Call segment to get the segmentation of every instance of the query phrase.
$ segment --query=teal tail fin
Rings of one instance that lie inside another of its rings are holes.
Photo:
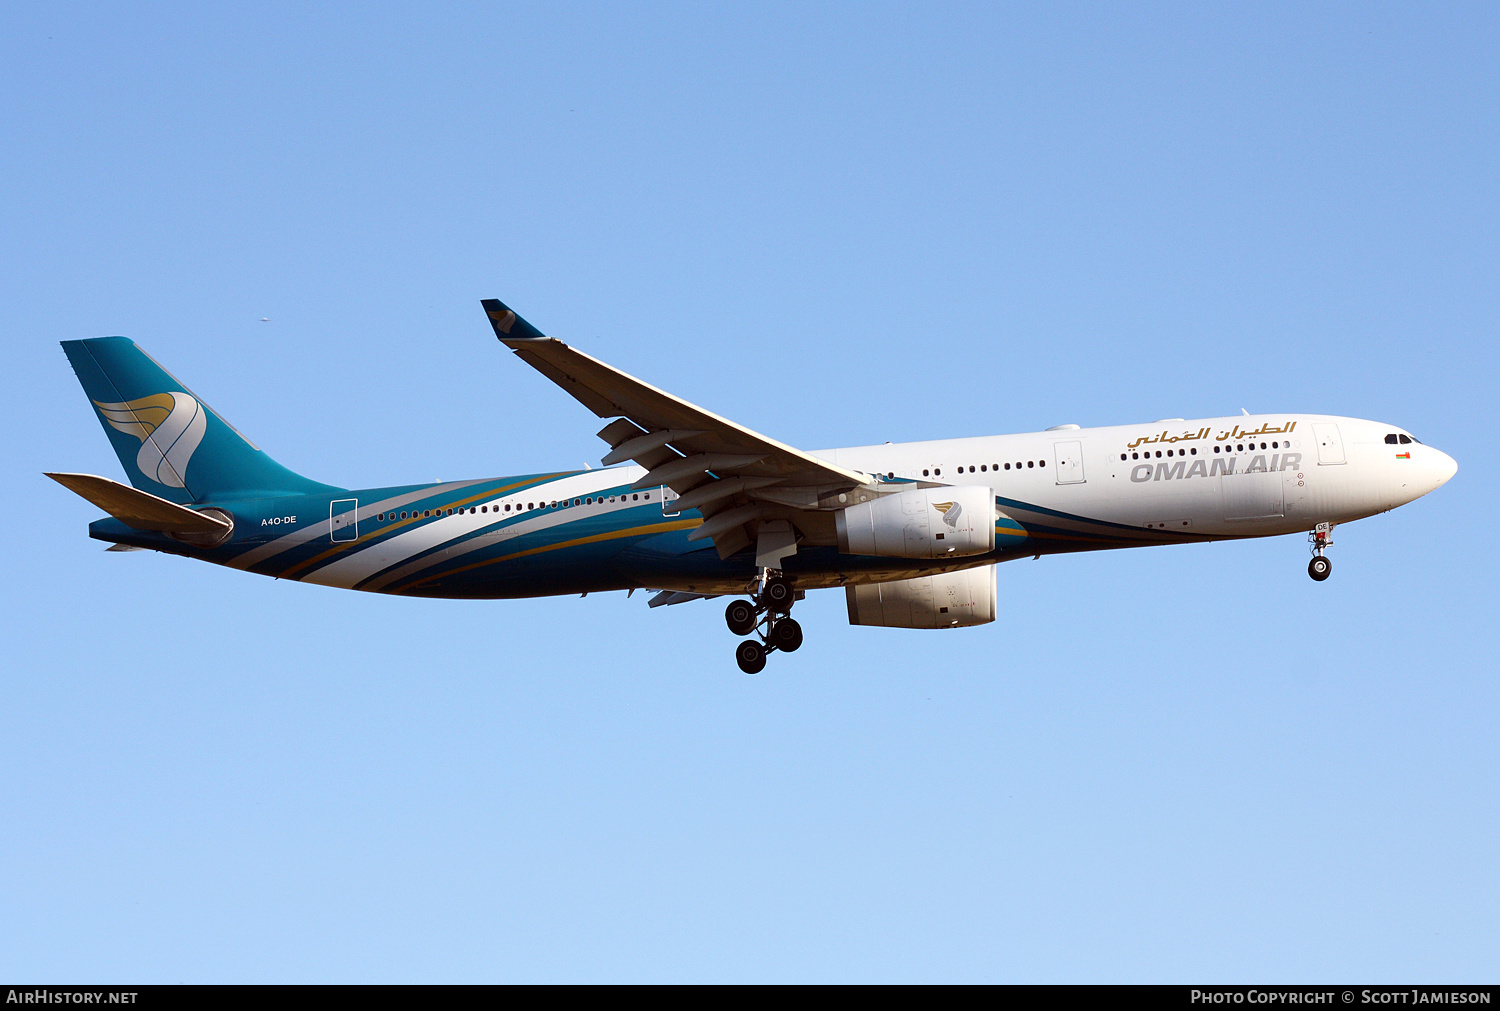
[[[275,497],[333,490],[284,468],[255,446],[134,343],[123,336],[61,342],[63,348],[134,488],[179,504],[241,498]]]

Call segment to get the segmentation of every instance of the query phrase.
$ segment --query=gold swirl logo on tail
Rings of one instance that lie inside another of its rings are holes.
[[[126,402],[108,403],[93,401],[109,426],[143,441],[137,456],[137,466],[146,477],[168,487],[185,488],[184,476],[191,457],[206,433],[206,412],[193,397],[185,393],[163,393]]]

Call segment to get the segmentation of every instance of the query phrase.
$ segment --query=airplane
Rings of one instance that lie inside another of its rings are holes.
[[[741,671],[759,674],[771,652],[798,650],[804,633],[790,612],[809,590],[843,588],[851,625],[947,629],[990,623],[997,617],[996,563],[1057,553],[1309,533],[1311,578],[1327,579],[1334,526],[1396,508],[1444,485],[1457,471],[1456,461],[1398,426],[1346,417],[1282,413],[1086,428],[1069,424],[1030,433],[801,451],[677,398],[544,334],[497,299],[481,302],[499,343],[604,420],[602,468],[350,490],[314,481],[282,467],[126,337],[62,341],[65,352],[131,483],[71,472],[47,475],[109,514],[88,527],[112,551],[153,549],[283,579],[404,596],[498,599],[650,588],[652,607],[723,596]]]

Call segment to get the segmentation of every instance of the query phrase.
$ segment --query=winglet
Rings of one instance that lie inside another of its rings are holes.
[[[481,303],[499,340],[504,341],[520,339],[542,339],[545,335],[497,299],[483,299]]]

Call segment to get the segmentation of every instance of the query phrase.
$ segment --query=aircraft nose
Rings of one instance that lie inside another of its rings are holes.
[[[1457,462],[1449,455],[1440,451],[1434,451],[1436,458],[1434,462],[1434,488],[1442,486],[1455,475],[1458,468]]]

